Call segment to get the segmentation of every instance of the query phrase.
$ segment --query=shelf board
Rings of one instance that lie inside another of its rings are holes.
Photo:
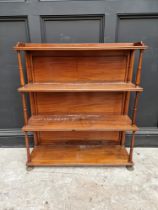
[[[128,161],[129,158],[128,153],[124,146],[116,145],[63,145],[40,145],[36,147],[32,150],[31,157],[31,162],[27,163],[27,165],[32,166],[85,166],[100,166],[105,165],[109,166],[128,165],[132,165],[132,163]]]
[[[131,91],[143,91],[143,88],[140,87],[135,85],[135,84],[128,82],[129,83],[121,82],[117,83],[111,82],[113,83],[97,82],[82,82],[68,83],[64,83],[60,82],[62,83],[31,83],[27,84],[24,86],[19,88],[18,91],[21,92],[80,92],[103,91],[108,92]]]
[[[79,43],[71,43],[67,44],[67,43],[62,44],[42,43],[19,43],[13,48],[16,50],[43,50],[41,51],[48,50],[121,50],[140,49],[145,49],[148,47],[142,42],[139,42],[135,43],[83,43],[85,44]]]
[[[131,121],[129,117],[126,115],[114,115],[110,114],[106,115],[96,113],[92,114],[70,114],[50,115],[34,115],[28,120],[28,124],[23,127],[22,130],[25,131],[135,131],[139,129],[134,125],[131,125]]]

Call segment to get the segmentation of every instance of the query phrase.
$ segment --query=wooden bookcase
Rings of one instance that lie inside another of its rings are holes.
[[[143,51],[148,47],[141,42],[137,43],[120,43],[86,44],[51,44],[17,43],[15,48],[17,51],[20,77],[21,87],[17,90],[21,93],[23,106],[25,126],[21,129],[25,132],[25,138],[27,153],[27,166],[83,166],[87,165],[91,166],[95,165],[120,166],[133,166],[133,152],[135,133],[138,129],[136,125],[136,116],[138,97],[143,90],[139,85],[141,76],[142,58]],[[131,92],[135,92],[135,98],[132,117],[128,117],[129,102]],[[128,153],[125,147],[125,139],[126,131],[132,131],[131,145]],[[139,59],[137,65],[136,75],[133,79],[133,73],[135,58],[135,52],[139,50]],[[30,152],[28,132],[33,132],[34,142],[34,149]],[[28,93],[32,115],[28,114],[26,99]],[[26,72],[27,78],[24,78],[24,69],[22,59],[23,53],[26,65]]]

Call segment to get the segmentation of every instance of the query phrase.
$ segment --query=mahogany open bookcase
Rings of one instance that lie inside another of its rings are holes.
[[[143,90],[139,85],[141,76],[142,60],[143,51],[148,47],[141,42],[136,43],[114,43],[92,44],[52,44],[18,43],[15,48],[17,51],[20,77],[21,87],[17,90],[21,93],[24,115],[25,126],[21,129],[25,132],[25,138],[27,153],[27,166],[104,166],[133,166],[133,150],[135,137],[135,133],[138,129],[136,125],[136,116],[138,97]],[[135,92],[135,97],[132,117],[128,117],[129,103],[131,92]],[[125,143],[126,131],[132,131],[131,143],[129,153],[125,147]],[[135,57],[135,52],[139,49],[139,59],[137,64],[136,75],[133,79],[133,73]],[[33,132],[34,142],[34,149],[30,151],[28,132]],[[26,72],[27,78],[24,78],[24,69],[22,59],[24,54],[26,66]],[[29,115],[26,99],[28,93],[31,110]]]

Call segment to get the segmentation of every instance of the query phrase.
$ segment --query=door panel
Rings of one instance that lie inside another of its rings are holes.
[[[18,127],[23,124],[22,113],[21,99],[17,91],[18,86],[19,88],[20,81],[19,83],[19,78],[17,62],[17,58],[16,54],[13,50],[13,45],[20,40],[26,42],[24,41],[29,41],[28,26],[27,21],[27,17],[0,17],[0,73],[0,128],[9,128]]]
[[[104,38],[103,34],[104,24],[104,17],[103,15],[99,15],[95,16],[94,15],[86,16],[82,15],[78,16],[72,16],[66,15],[68,16],[60,16],[56,17],[50,16],[43,16],[41,17],[42,37],[42,41],[45,42],[52,43],[50,42],[63,43],[79,43],[86,42],[88,43],[103,42]]]
[[[141,40],[149,46],[148,50],[144,52],[143,68],[142,73],[142,80],[141,85],[143,86],[144,90],[140,99],[139,104],[138,120],[137,121],[140,126],[145,127],[145,126],[150,127],[152,126],[157,127],[158,111],[158,97],[155,97],[158,93],[157,94],[158,88],[158,83],[156,78],[158,78],[158,22],[158,15],[123,15],[119,16],[117,36],[117,40],[120,42],[136,42],[139,40]],[[136,69],[136,63],[135,65],[135,71]]]

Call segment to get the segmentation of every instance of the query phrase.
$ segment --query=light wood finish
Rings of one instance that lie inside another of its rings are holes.
[[[21,94],[22,100],[23,112],[24,116],[24,120],[25,126],[27,124],[28,120],[28,113],[26,100],[25,95],[23,93]]]
[[[22,60],[20,51],[17,51],[18,62],[19,72],[20,78],[20,82],[21,86],[24,86],[25,85],[24,70],[23,72]],[[27,124],[28,120],[28,113],[26,99],[24,93],[21,93],[22,101],[23,110],[24,120],[25,125]],[[25,133],[25,142],[26,148],[27,158],[27,162],[30,162],[31,161],[30,150],[29,145],[29,141],[28,136],[26,131]]]
[[[88,131],[59,131],[49,132],[43,131],[45,132],[38,132],[40,137],[40,144],[50,144],[59,143],[57,144],[64,143],[69,144],[73,143],[80,144],[90,144],[90,143],[94,144],[94,142],[99,143],[103,143],[101,144],[108,142],[108,145],[111,141],[111,143],[118,144],[118,138],[119,132],[115,131],[111,132],[105,131],[94,131],[96,132]]]
[[[94,113],[94,112],[98,113],[113,114],[113,113],[117,114],[121,114],[122,110],[122,107],[124,102],[123,93],[121,92],[115,93],[114,91],[113,93],[109,92],[105,94],[104,92],[80,92],[82,93],[68,92],[70,93],[64,92],[65,93],[60,92],[62,93],[35,93],[37,112],[39,114],[46,114],[63,113],[67,114],[68,113]]]
[[[17,51],[18,63],[19,68],[20,82],[21,86],[25,85],[25,81],[23,69],[21,56],[20,51]]]
[[[108,50],[104,56],[97,56],[96,52],[92,57],[90,51],[88,51],[86,56],[80,55],[73,56],[75,55],[67,56],[66,55],[60,56],[56,56],[51,53],[42,57],[40,55],[36,56],[32,56],[33,68],[32,66],[33,82],[41,83],[45,83],[64,82],[64,83],[68,82],[72,83],[73,82],[101,82],[124,82],[126,79],[126,68],[128,59],[126,55],[130,52],[123,53],[119,51],[119,53],[115,53],[109,56]],[[111,63],[113,64],[111,68]]]
[[[60,44],[18,43],[15,48],[18,54],[18,61],[21,86],[18,90],[22,95],[25,126],[22,128],[25,133],[25,137],[27,152],[27,163],[29,166],[52,165],[133,165],[133,155],[134,139],[135,133],[138,129],[136,125],[136,114],[138,103],[138,97],[143,89],[139,87],[141,75],[143,50],[148,47],[141,42],[137,43],[114,43],[92,44]],[[125,143],[125,131],[132,131],[133,135],[131,141],[131,145],[129,155],[124,147]],[[131,120],[128,115],[130,96],[131,92],[135,92],[136,94]],[[29,148],[29,141],[27,131],[33,131],[35,145],[31,154]],[[133,84],[133,73],[136,52],[138,49],[140,53],[135,81]],[[20,51],[24,51],[24,57],[26,62],[27,84],[25,82],[21,55]],[[30,100],[31,112],[31,116],[28,117],[25,94],[28,93]]]
[[[132,135],[132,138],[130,148],[129,158],[129,162],[133,162],[133,149],[135,141],[135,130]]]
[[[48,44],[32,43],[18,43],[15,48],[17,50],[54,50],[75,50],[117,50],[124,49],[122,50],[133,49],[144,49],[148,48],[141,42],[137,43],[104,43],[100,44],[94,43],[95,44],[90,43],[80,44],[54,44],[46,43]]]
[[[136,126],[131,124],[131,122],[130,118],[126,115],[113,115],[93,114],[88,114],[90,115],[82,114],[70,114],[68,115],[40,115],[32,116],[29,120],[27,125],[23,127],[23,131],[127,131],[129,130],[134,131],[138,130]]]
[[[25,132],[25,142],[27,154],[27,162],[30,162],[31,160],[30,150],[29,145],[29,140],[27,132]]]
[[[127,63],[127,67],[128,71],[126,72],[128,72],[127,77],[127,82],[128,82],[132,81],[133,73],[134,64],[135,56],[135,51],[133,50],[131,50],[128,56],[128,60],[129,59]],[[129,91],[125,93],[125,102],[124,107],[122,113],[123,114],[128,115],[129,104],[130,100],[130,91]],[[124,145],[125,143],[125,139],[126,135],[125,132],[121,132],[120,137],[121,135],[121,145]]]
[[[136,85],[140,85],[141,76],[142,66],[143,54],[144,50],[140,50],[139,61],[137,70],[136,81]]]
[[[31,68],[32,70],[32,64],[30,58],[29,60],[30,56],[30,53],[26,51],[25,52],[25,57],[26,63],[27,73],[26,71],[27,75],[28,81],[32,81],[33,80],[32,75]],[[37,132],[36,132],[34,132],[34,144],[35,146],[39,144],[38,139],[39,141],[38,134]],[[34,100],[34,95],[31,93],[29,93],[30,103],[33,104],[34,104],[35,98]],[[32,114],[36,114],[37,112],[36,113],[36,108],[35,106],[31,106],[31,112]]]
[[[94,82],[88,83],[90,82],[79,83],[75,82],[77,83],[30,83],[18,89],[19,92],[95,92],[113,92],[132,91],[143,91],[142,87],[136,86],[130,82],[126,83],[125,82],[115,83],[109,83],[97,82],[99,83]]]
[[[75,145],[46,145],[41,145],[43,146],[39,146],[34,149],[31,155],[31,162],[27,164],[33,166],[63,166],[61,165],[68,166],[82,166],[87,165],[91,166],[98,165],[116,166],[123,165],[132,165],[132,164],[128,159],[128,154],[125,148],[121,146],[117,145],[111,145],[113,146],[107,145]]]
[[[132,119],[132,124],[134,125],[136,122],[136,115],[137,111],[138,101],[140,95],[137,91],[135,95],[134,105]]]

